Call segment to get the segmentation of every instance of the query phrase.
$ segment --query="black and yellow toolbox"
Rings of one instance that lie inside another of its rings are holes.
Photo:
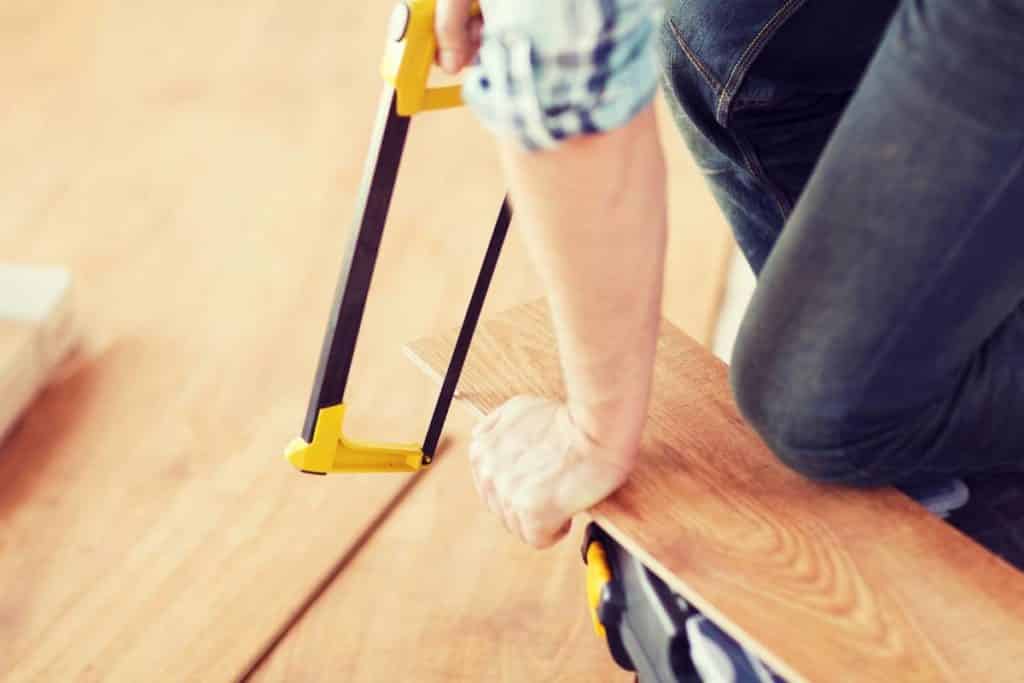
[[[641,683],[688,683],[701,681],[694,666],[686,630],[686,620],[697,613],[691,606],[595,523],[587,525],[581,550],[586,569],[586,592],[595,629],[599,636],[605,638],[612,657],[619,666],[628,671],[635,671]]]

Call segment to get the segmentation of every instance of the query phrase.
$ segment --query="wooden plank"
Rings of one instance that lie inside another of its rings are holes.
[[[793,681],[1019,681],[1024,652],[1024,576],[898,492],[853,490],[808,482],[780,464],[739,417],[728,388],[725,365],[667,322],[659,342],[654,395],[639,468],[627,485],[592,511],[595,519],[674,588]],[[480,415],[521,392],[558,398],[561,382],[547,310],[541,303],[511,310],[482,325],[463,378],[460,395]],[[411,352],[437,377],[453,337],[451,333],[412,343]]]
[[[0,399],[0,441],[6,435],[75,343],[70,291],[71,285],[70,274],[63,268],[0,264],[0,385],[3,389]]]
[[[0,6],[0,80],[4,85],[0,139],[0,252],[7,261],[64,263],[75,273],[83,340],[82,356],[38,401],[0,453],[0,680],[224,681],[243,675],[407,481],[401,477],[316,478],[299,475],[280,458],[285,443],[299,432],[354,206],[380,84],[376,69],[390,5],[384,3],[301,2],[66,3],[47,1]],[[495,160],[466,112],[424,116],[413,127],[352,376],[350,433],[371,439],[419,440],[437,390],[399,354],[399,340],[458,323],[503,192]],[[514,238],[495,286],[493,303],[507,306],[539,291]]]
[[[415,681],[425,683],[446,683],[450,681],[486,681],[516,683],[527,681],[593,682],[633,680],[613,664],[602,641],[593,632],[585,602],[584,571],[578,550],[578,535],[551,553],[538,553],[513,540],[477,500],[464,452],[472,422],[464,412],[453,419],[447,430],[454,444],[338,578],[253,677],[252,681]]]

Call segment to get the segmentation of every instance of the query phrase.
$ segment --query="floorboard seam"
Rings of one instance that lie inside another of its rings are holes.
[[[341,574],[344,570],[359,554],[364,547],[415,487],[426,475],[429,468],[410,477],[409,480],[377,514],[325,575],[312,589],[306,597],[286,619],[280,627],[235,680],[243,682],[250,680],[294,628]]]

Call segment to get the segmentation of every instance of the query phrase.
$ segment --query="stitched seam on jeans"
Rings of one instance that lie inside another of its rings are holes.
[[[781,25],[805,4],[806,0],[788,0],[785,4],[774,14],[758,33],[736,63],[730,73],[725,85],[720,94],[716,114],[716,118],[721,125],[726,125],[729,105],[738,90],[752,63],[761,52],[769,39]]]
[[[673,20],[670,17],[667,22],[677,44],[691,63],[701,74],[707,83],[714,91],[717,96],[722,90],[722,86],[720,82],[703,62],[696,55],[682,36]]]
[[[789,199],[769,178],[752,147],[734,131],[730,131],[732,137],[744,159],[747,170],[764,185],[775,202],[780,212],[780,220],[784,224],[788,218],[791,208]]]

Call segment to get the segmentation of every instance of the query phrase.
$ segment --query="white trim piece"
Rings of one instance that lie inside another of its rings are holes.
[[[0,264],[0,320],[20,320],[40,322],[47,319],[65,297],[71,285],[71,274],[65,269],[57,267],[41,267],[21,265]]]
[[[740,251],[734,250],[730,266],[726,288],[719,311],[712,349],[715,355],[727,363],[730,362],[733,347],[745,312],[756,287],[756,278]]]

